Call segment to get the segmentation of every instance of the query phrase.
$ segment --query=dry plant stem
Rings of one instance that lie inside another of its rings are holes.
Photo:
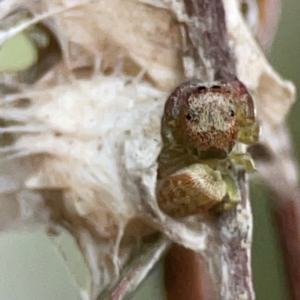
[[[228,268],[222,268],[222,280],[221,284],[223,285],[224,279],[228,275],[227,288],[227,294],[222,294],[222,299],[246,299],[250,300],[255,298],[252,282],[251,257],[252,227],[252,215],[249,197],[248,183],[246,177],[245,171],[241,170],[237,172],[237,178],[242,200],[235,210],[229,211],[223,214],[219,220],[220,241],[221,245],[221,252],[223,263],[226,263]]]
[[[123,272],[116,283],[109,290],[105,292],[105,295],[102,294],[96,299],[101,300],[122,300],[131,293],[135,291],[140,284],[146,277],[155,265],[161,258],[170,245],[171,241],[165,237],[161,237],[156,243],[150,246],[140,255],[135,259],[133,261]]]
[[[170,251],[168,251],[164,262],[165,280],[168,300],[188,299],[207,300],[212,300],[216,299],[216,293],[213,286],[209,272],[209,267],[205,260],[200,255],[193,251],[176,244],[171,247]]]
[[[172,289],[175,284],[180,281],[180,276],[184,283],[185,276],[189,276],[194,273],[194,278],[190,285],[188,294],[178,291],[176,300],[185,299],[207,299],[204,290],[198,289],[202,282],[206,282],[207,291],[216,291],[216,299],[254,299],[254,294],[252,284],[252,278],[250,260],[250,254],[252,234],[252,215],[249,201],[248,190],[248,185],[245,174],[243,170],[237,171],[236,176],[239,186],[242,198],[242,202],[234,210],[224,213],[212,223],[215,228],[215,233],[208,237],[208,246],[206,251],[204,251],[204,257],[210,268],[211,280],[207,280],[207,272],[199,267],[182,274],[175,278],[168,278],[167,291],[169,299],[174,299]],[[227,37],[224,8],[221,0],[185,0],[186,10],[189,17],[188,28],[188,33],[192,46],[189,50],[195,58],[196,64],[195,76],[202,81],[207,81],[220,80],[231,81],[236,77],[234,61],[230,53]],[[176,253],[171,257],[167,258],[172,260],[176,259]],[[182,255],[185,250],[183,249],[177,255]],[[189,250],[186,250],[185,256],[189,256]],[[171,273],[167,269],[166,274]],[[171,266],[167,262],[166,266]]]
[[[228,75],[233,76],[235,75],[235,68],[233,59],[230,54],[230,50],[228,44],[224,8],[221,0],[184,0],[187,13],[189,17],[188,26],[188,33],[191,43],[192,49],[189,49],[195,59],[195,64],[196,72],[195,76],[204,82],[210,82],[215,80],[227,78]]]
[[[286,272],[288,279],[288,286],[290,298],[292,300],[300,300],[300,290],[299,288],[300,280],[300,208],[299,204],[300,198],[300,192],[298,189],[294,191],[290,189],[290,194],[285,197],[283,202],[281,197],[280,201],[271,202],[272,206],[272,211],[274,223],[281,248],[285,265]],[[275,199],[279,197],[281,195],[275,195]]]

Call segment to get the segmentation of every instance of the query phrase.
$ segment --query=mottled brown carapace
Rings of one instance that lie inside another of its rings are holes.
[[[206,211],[219,204],[224,200],[228,208],[232,206],[224,178],[228,173],[231,163],[229,156],[236,142],[251,143],[258,139],[258,128],[255,118],[254,104],[252,98],[242,83],[237,80],[233,80],[229,83],[223,82],[214,82],[210,84],[204,84],[194,80],[185,83],[176,88],[167,99],[162,120],[162,130],[163,148],[159,157],[157,196],[159,206],[166,213],[175,217],[179,217],[198,213],[202,211]],[[234,203],[238,202],[237,192],[234,192]],[[234,186],[230,180],[230,187]]]

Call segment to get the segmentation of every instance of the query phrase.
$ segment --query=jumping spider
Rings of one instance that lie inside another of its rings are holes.
[[[159,207],[167,214],[173,217],[183,217],[207,211],[228,209],[236,205],[240,200],[240,195],[234,175],[234,164],[244,165],[246,169],[251,169],[251,157],[246,153],[238,153],[235,146],[237,142],[248,144],[258,141],[259,128],[255,118],[255,112],[253,100],[243,84],[237,80],[229,82],[214,82],[208,85],[194,80],[185,83],[176,88],[167,99],[162,120],[162,133],[163,147],[158,159],[159,163],[157,189],[157,199]]]

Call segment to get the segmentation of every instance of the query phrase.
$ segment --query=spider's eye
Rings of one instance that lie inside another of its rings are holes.
[[[191,114],[187,114],[186,117],[187,120],[191,120],[192,118]]]
[[[234,110],[230,109],[229,113],[232,118],[233,116],[234,118],[235,114]]]
[[[206,90],[207,88],[203,86],[199,86],[198,88],[197,86],[197,90],[198,92],[202,92]]]

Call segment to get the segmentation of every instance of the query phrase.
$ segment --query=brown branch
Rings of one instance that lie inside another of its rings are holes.
[[[228,45],[227,32],[225,18],[225,13],[222,1],[220,0],[184,0],[189,20],[187,23],[188,27],[188,33],[190,40],[190,44],[193,48],[189,50],[193,53],[193,59],[195,60],[197,69],[195,75],[204,82],[207,81],[209,82],[220,79],[229,79],[228,76],[235,75],[235,64]]]
[[[237,179],[242,198],[241,204],[234,210],[224,213],[219,220],[219,226],[221,243],[223,259],[227,262],[229,268],[228,273],[223,275],[229,276],[228,284],[230,285],[226,288],[231,292],[221,299],[242,299],[246,299],[250,300],[255,298],[252,282],[252,272],[250,259],[251,255],[252,229],[252,215],[249,198],[248,183],[246,176],[245,171],[241,170],[237,172]]]
[[[272,202],[272,210],[274,223],[282,251],[288,282],[290,300],[300,300],[300,291],[299,287],[300,281],[300,215],[300,192],[298,189],[293,192],[291,191],[290,195],[285,195],[289,198],[285,198],[284,201],[278,199]]]
[[[168,299],[191,299],[254,299],[250,259],[252,224],[252,217],[248,194],[248,184],[244,171],[238,169],[233,171],[238,182],[242,198],[242,202],[236,208],[217,217],[211,223],[212,232],[207,235],[207,247],[202,254],[204,258],[203,264],[199,256],[191,251],[180,247],[173,248],[166,257],[165,266]],[[221,0],[185,0],[186,10],[189,18],[188,27],[188,34],[191,46],[189,50],[196,64],[195,76],[203,82],[207,81],[222,80],[230,83],[236,79],[234,59],[231,55],[228,44],[224,8]],[[210,275],[209,279],[205,265],[210,265]],[[201,288],[205,281],[206,289]]]
[[[209,273],[209,268],[205,260],[195,252],[176,244],[168,252],[164,261],[165,281],[168,300],[179,300],[183,299],[188,300],[212,300],[216,299],[216,292],[213,285],[212,279]]]

